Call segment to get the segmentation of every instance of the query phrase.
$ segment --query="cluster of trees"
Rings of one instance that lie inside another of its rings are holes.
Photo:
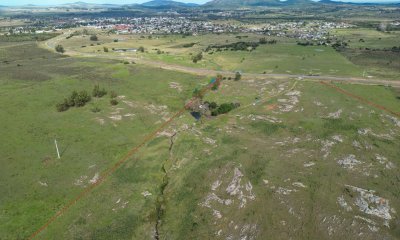
[[[202,60],[203,56],[202,52],[199,53],[192,57],[192,59],[193,63],[197,63],[197,62]]]
[[[396,47],[398,46],[394,46],[391,48],[385,48],[381,49],[375,48],[364,48],[365,49],[363,50],[372,51],[378,51],[393,52],[397,53],[400,52],[400,46]],[[361,50],[364,49],[362,48],[358,48]]]
[[[86,103],[90,102],[93,95],[93,97],[100,98],[106,95],[107,95],[107,90],[106,92],[105,88],[100,88],[100,86],[99,85],[95,85],[92,91],[92,96],[89,95],[89,93],[85,90],[79,91],[81,92],[73,91],[72,93],[69,97],[64,99],[63,102],[57,104],[56,107],[58,112],[63,112],[68,110],[69,108],[74,107],[82,107],[86,105]],[[118,101],[116,99],[117,95],[113,90],[110,94],[111,98],[111,102],[110,100],[111,105],[117,105]],[[101,111],[96,107],[94,110],[92,109],[93,112],[96,112]]]
[[[264,38],[259,39],[259,43],[262,45],[269,44],[276,44],[277,42],[278,41],[274,39],[270,40],[267,40],[264,36]]]
[[[211,50],[211,49],[215,49],[218,51],[224,50],[239,51],[247,51],[251,49],[256,49],[259,45],[259,43],[255,42],[237,42],[233,43],[220,45],[211,45],[207,47],[205,51],[207,52]]]
[[[0,35],[0,42],[14,42],[33,41],[44,41],[55,37],[59,35],[59,33],[42,33],[38,34],[32,33],[25,33],[21,34],[17,34],[5,35]]]
[[[188,43],[181,45],[185,48],[189,48],[192,47],[197,43]]]
[[[220,105],[219,105],[215,102],[207,102],[206,100],[205,104],[208,104],[212,116],[217,116],[223,114],[225,114],[241,106],[240,105],[239,103],[224,103]]]
[[[297,45],[304,46],[314,46],[314,43],[309,41],[305,42],[297,42]]]
[[[336,41],[333,45],[332,43],[332,47],[336,50],[338,51],[348,46],[348,43],[343,41]]]
[[[64,101],[56,105],[57,111],[61,112],[66,111],[71,107],[81,107],[91,100],[91,96],[86,92],[88,91],[83,90],[78,93],[77,91],[73,91],[69,98],[65,98]]]
[[[209,45],[206,49],[205,51],[208,52],[213,49],[215,49],[218,51],[226,50],[237,51],[251,51],[257,48],[258,46],[268,44],[276,44],[278,40],[272,39],[274,40],[267,40],[266,38],[262,38],[257,42],[237,42],[228,44],[218,45]]]

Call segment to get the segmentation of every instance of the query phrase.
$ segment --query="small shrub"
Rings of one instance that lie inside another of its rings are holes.
[[[101,111],[101,109],[100,108],[96,106],[97,107],[95,107],[90,110],[94,113],[97,113]]]
[[[91,35],[90,38],[91,41],[98,41],[98,39],[97,35]]]
[[[241,78],[241,74],[238,72],[236,72],[234,80],[237,81],[239,81]]]
[[[109,49],[107,47],[103,47],[103,51],[105,52],[109,52]]]
[[[57,45],[55,48],[56,52],[63,53],[65,52],[65,50],[62,45]]]
[[[138,49],[139,52],[143,53],[145,51],[144,47],[140,46]]]
[[[56,106],[57,111],[59,112],[63,112],[68,110],[69,108],[68,99],[63,99],[65,100],[61,103],[58,103]]]
[[[115,99],[111,99],[110,102],[110,104],[114,106],[117,105],[118,105],[119,102]]]
[[[101,90],[99,85],[95,85],[93,90],[92,92],[92,96],[95,97],[101,98],[102,97],[107,94],[107,92],[104,88],[102,89]]]
[[[118,95],[117,94],[115,91],[111,91],[110,96],[112,99],[117,98]]]
[[[76,107],[80,107],[85,106],[85,104],[91,100],[91,98],[89,94],[88,95],[87,91],[84,90],[80,92],[79,93],[76,99],[75,100],[75,105]]]

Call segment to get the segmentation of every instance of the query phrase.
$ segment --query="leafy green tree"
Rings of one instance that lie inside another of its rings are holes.
[[[109,52],[109,51],[108,47],[103,47],[104,52]]]
[[[242,77],[240,72],[236,72],[235,77],[235,79],[233,80],[237,81],[241,80],[241,76]]]
[[[145,50],[143,46],[140,46],[138,49],[138,51],[143,53]]]
[[[192,58],[193,63],[197,63],[197,62],[202,60],[203,56],[202,52],[199,53]]]

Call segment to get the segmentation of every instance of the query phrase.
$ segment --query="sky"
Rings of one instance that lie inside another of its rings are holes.
[[[104,4],[102,3],[122,4],[126,4],[141,3],[146,2],[151,0],[0,0],[0,5],[12,6],[29,4],[42,5],[55,5],[60,4],[71,3],[79,1],[90,3],[97,3]],[[339,0],[337,1],[354,2],[393,2],[397,0]],[[178,0],[176,1],[185,2],[196,3],[201,4],[206,2],[210,0]]]

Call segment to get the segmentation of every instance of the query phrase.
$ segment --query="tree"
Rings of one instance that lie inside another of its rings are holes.
[[[236,72],[235,77],[235,79],[233,80],[237,81],[241,80],[241,73],[240,72]]]
[[[138,49],[138,51],[143,53],[145,50],[143,46],[140,46]]]
[[[55,48],[56,52],[62,53],[66,52],[65,51],[62,45],[57,45]]]
[[[91,41],[98,41],[98,39],[97,35],[91,35],[90,38]]]
[[[197,62],[202,60],[203,56],[201,51],[200,53],[199,53],[192,58],[193,62],[193,63],[197,63]]]
[[[109,52],[109,49],[107,47],[103,47],[104,52]]]

